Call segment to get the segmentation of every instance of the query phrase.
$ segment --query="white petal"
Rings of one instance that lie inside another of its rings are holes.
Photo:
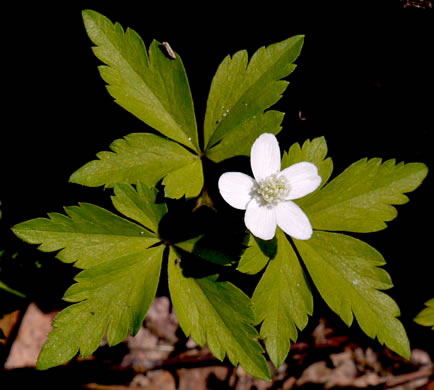
[[[251,166],[253,174],[257,182],[272,174],[280,171],[281,163],[281,158],[279,145],[275,136],[270,133],[264,133],[256,139],[251,149]]]
[[[221,195],[226,202],[233,207],[238,209],[245,210],[248,204],[251,199],[251,194],[256,184],[255,180],[251,177],[243,173],[239,172],[227,172],[222,175],[219,179],[218,184],[219,190]]]
[[[268,240],[272,239],[275,235],[276,227],[276,217],[274,209],[266,206],[260,205],[254,197],[247,207],[245,215],[245,222],[246,226],[251,232],[255,236],[264,240]]]
[[[279,174],[285,176],[289,183],[290,187],[290,191],[287,199],[291,200],[300,198],[314,191],[318,188],[321,183],[322,179],[318,174],[318,170],[316,166],[312,163],[308,162],[300,162],[292,165],[284,170]]]
[[[281,202],[275,207],[277,225],[286,233],[292,237],[301,240],[307,240],[311,238],[313,232],[312,227],[309,220],[307,216],[301,209],[298,205],[291,201],[284,201],[286,202]]]

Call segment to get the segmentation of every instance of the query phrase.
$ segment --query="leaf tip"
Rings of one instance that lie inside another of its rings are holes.
[[[45,362],[39,358],[38,359],[36,365],[36,369],[39,371],[43,371],[48,369],[52,367],[52,365],[50,365]]]
[[[101,14],[96,11],[91,9],[86,8],[84,9],[83,9],[81,13],[82,13],[82,17],[85,18],[90,19],[88,18],[93,18],[98,16],[102,16],[102,14]]]
[[[387,343],[386,342],[386,347],[387,347],[394,352],[403,358],[407,360],[410,360],[411,356],[411,348],[410,343],[407,337],[401,339],[399,344],[397,345],[387,345]]]
[[[37,371],[44,371],[49,369],[66,363],[69,359],[65,359],[59,354],[54,354],[47,344],[48,344],[48,340],[42,348],[37,359],[36,366]],[[57,361],[55,356],[57,356]],[[72,358],[71,355],[70,359]]]
[[[23,226],[25,226],[25,222],[22,222],[15,225],[11,228],[11,231],[19,238],[23,240],[24,240],[23,233],[22,235]]]
[[[90,9],[83,9],[81,13],[83,21],[86,26],[87,24],[90,20],[94,18],[94,16],[98,14],[97,12]]]
[[[80,169],[72,173],[68,179],[68,183],[75,184],[85,185],[83,183],[81,172],[80,173]]]
[[[427,175],[428,175],[429,171],[429,170],[428,166],[424,163],[418,163],[421,169],[422,180],[424,180]]]

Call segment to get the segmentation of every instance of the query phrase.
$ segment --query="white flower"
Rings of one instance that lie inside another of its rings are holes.
[[[273,134],[265,133],[256,139],[251,149],[251,166],[254,178],[240,172],[226,172],[220,178],[218,184],[221,195],[228,204],[237,209],[246,210],[245,217],[245,224],[252,234],[261,239],[266,240],[272,239],[278,226],[287,234],[297,239],[304,240],[310,239],[312,235],[312,227],[307,216],[297,204],[291,201],[305,196],[318,188],[321,182],[321,178],[315,165],[309,162],[303,162],[297,163],[281,171],[281,162],[280,149],[276,138]]]

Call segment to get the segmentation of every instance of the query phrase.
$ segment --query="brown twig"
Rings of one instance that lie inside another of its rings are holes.
[[[422,368],[417,371],[405,374],[403,374],[391,377],[387,380],[385,384],[385,388],[393,387],[398,385],[401,384],[409,382],[413,380],[432,376],[434,373],[434,369],[432,368]]]

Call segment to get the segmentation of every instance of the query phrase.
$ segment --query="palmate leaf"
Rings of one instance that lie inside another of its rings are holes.
[[[141,182],[138,182],[135,190],[130,184],[117,184],[114,189],[115,196],[112,196],[112,201],[117,210],[126,216],[146,227],[157,235],[159,226],[161,219],[167,212],[167,207],[165,203],[157,203],[157,197],[158,191],[154,188],[149,188]]]
[[[295,36],[284,41],[260,48],[248,62],[248,55],[245,50],[235,53],[232,57],[227,56],[220,65],[213,79],[208,99],[204,125],[204,139],[206,154],[216,161],[229,157],[234,151],[229,152],[224,156],[220,156],[221,150],[213,156],[212,148],[221,140],[233,133],[232,140],[240,147],[249,149],[254,140],[249,137],[245,138],[245,134],[249,128],[255,129],[260,127],[254,122],[265,120],[259,114],[277,102],[289,83],[281,79],[289,75],[295,68],[293,62],[299,55],[303,42],[303,36]],[[276,123],[267,126],[269,132],[277,133],[280,122],[276,116]]]
[[[167,55],[163,46],[156,41],[151,42],[148,55],[145,45],[139,35],[132,29],[123,30],[119,23],[114,24],[106,17],[94,11],[84,10],[83,17],[85,27],[89,37],[96,46],[93,49],[95,56],[107,65],[99,67],[102,78],[108,83],[107,89],[118,104],[161,133],[174,140],[199,152],[197,129],[191,93],[184,67],[178,54],[175,59]]]
[[[79,273],[75,279],[77,283],[71,286],[65,294],[64,300],[71,302],[79,302],[60,312],[53,323],[54,329],[50,334],[40,353],[37,364],[37,369],[45,369],[65,363],[72,358],[79,352],[82,357],[86,357],[92,354],[99,346],[103,337],[106,333],[109,346],[114,345],[122,341],[128,333],[135,335],[141,327],[144,318],[154,298],[158,284],[164,250],[164,246],[158,246],[104,262]]]
[[[254,292],[252,299],[258,323],[262,322],[260,333],[261,338],[265,339],[266,350],[276,368],[280,367],[286,358],[290,348],[290,340],[296,341],[298,335],[297,328],[301,330],[307,325],[308,317],[313,311],[313,298],[304,273],[296,254],[282,231],[278,229],[277,234],[277,253],[270,261],[263,275]]]
[[[294,240],[297,248],[315,285],[323,298],[332,310],[338,314],[349,327],[355,316],[362,330],[372,338],[377,337],[380,342],[405,358],[410,358],[410,349],[408,339],[403,326],[400,321],[396,318],[400,313],[398,306],[389,296],[379,290],[390,289],[392,285],[389,275],[382,269],[377,267],[386,264],[380,253],[364,242],[340,233],[322,232],[315,232],[310,240],[304,241]]]
[[[425,307],[414,319],[415,322],[421,325],[431,327],[434,331],[434,298],[432,298],[425,303]]]
[[[404,193],[411,192],[419,186],[427,174],[428,170],[424,164],[420,163],[396,164],[394,159],[383,162],[380,158],[358,160],[319,191],[302,202],[302,206],[309,218],[314,229],[331,231],[370,232],[378,231],[387,227],[386,222],[390,221],[396,217],[398,211],[391,205],[400,205],[408,202],[408,197]]]
[[[80,203],[80,206],[65,207],[66,216],[59,213],[50,213],[48,218],[38,218],[21,223],[13,227],[13,232],[19,237],[30,244],[40,244],[39,249],[45,252],[59,251],[56,257],[64,262],[70,263],[75,262],[75,266],[86,269],[106,261],[112,260],[129,254],[136,253],[158,242],[158,238],[145,228],[120,217],[100,207],[86,203]]]
[[[122,139],[118,139],[111,144],[112,152],[101,152],[97,154],[98,159],[86,164],[71,176],[70,182],[92,187],[103,186],[112,187],[117,183],[127,183],[134,184],[140,181],[151,187],[164,177],[165,195],[172,198],[180,198],[183,194],[187,197],[193,197],[199,194],[203,186],[203,180],[202,163],[198,156],[190,152],[178,144],[153,134],[141,133],[133,133]]]
[[[263,350],[259,343],[255,339],[259,336],[253,326],[254,320],[254,314],[249,297],[232,284],[226,281],[219,281],[215,275],[196,278],[184,276],[178,255],[171,248],[169,258],[169,288],[173,305],[182,329],[186,335],[190,335],[201,347],[206,343],[216,358],[223,360],[226,354],[233,365],[239,364],[250,374],[261,379],[270,380],[270,373],[266,360],[262,354]]]
[[[269,240],[262,240],[250,234],[247,244],[247,247],[242,254],[237,268],[238,271],[248,274],[255,274],[261,271],[266,265],[270,258],[274,258],[276,254],[277,248],[277,239]]]
[[[294,164],[305,161],[315,164],[318,169],[318,173],[322,179],[320,187],[315,191],[318,191],[328,182],[333,170],[333,163],[330,157],[326,158],[328,150],[327,144],[324,137],[320,137],[312,140],[306,140],[301,147],[299,143],[293,144],[288,151],[283,153],[281,165],[282,170]],[[296,201],[299,205],[303,205],[313,194],[310,194]]]
[[[278,134],[281,129],[281,125],[284,115],[283,113],[271,110],[264,113],[261,113],[240,123],[236,132],[230,132],[216,145],[207,152],[207,157],[215,162],[220,162],[226,159],[236,156],[249,156],[253,144],[257,137],[266,132],[267,133]]]
[[[78,206],[64,208],[67,215],[55,213],[49,214],[49,218],[39,218],[16,225],[13,230],[17,236],[30,243],[40,244],[39,249],[45,251],[61,251],[56,255],[61,261],[74,262],[76,266],[85,269],[76,276],[76,283],[65,292],[64,300],[76,303],[59,313],[54,323],[54,328],[42,350],[38,362],[38,368],[44,369],[61,364],[70,359],[78,352],[83,356],[88,356],[97,348],[106,333],[110,346],[120,342],[128,333],[135,334],[138,330],[148,309],[154,298],[159,279],[165,245],[159,245],[158,223],[167,211],[165,204],[150,203],[158,198],[156,191],[147,187],[142,183],[138,183],[135,189],[129,184],[120,184],[115,187],[115,195],[112,199],[116,208],[130,218],[142,224],[141,226],[94,205],[83,203]]]
[[[202,165],[202,162],[197,156],[193,162],[174,171],[165,176],[162,182],[164,189],[165,196],[174,199],[178,199],[184,196],[187,198],[198,196],[203,187],[204,181]]]

